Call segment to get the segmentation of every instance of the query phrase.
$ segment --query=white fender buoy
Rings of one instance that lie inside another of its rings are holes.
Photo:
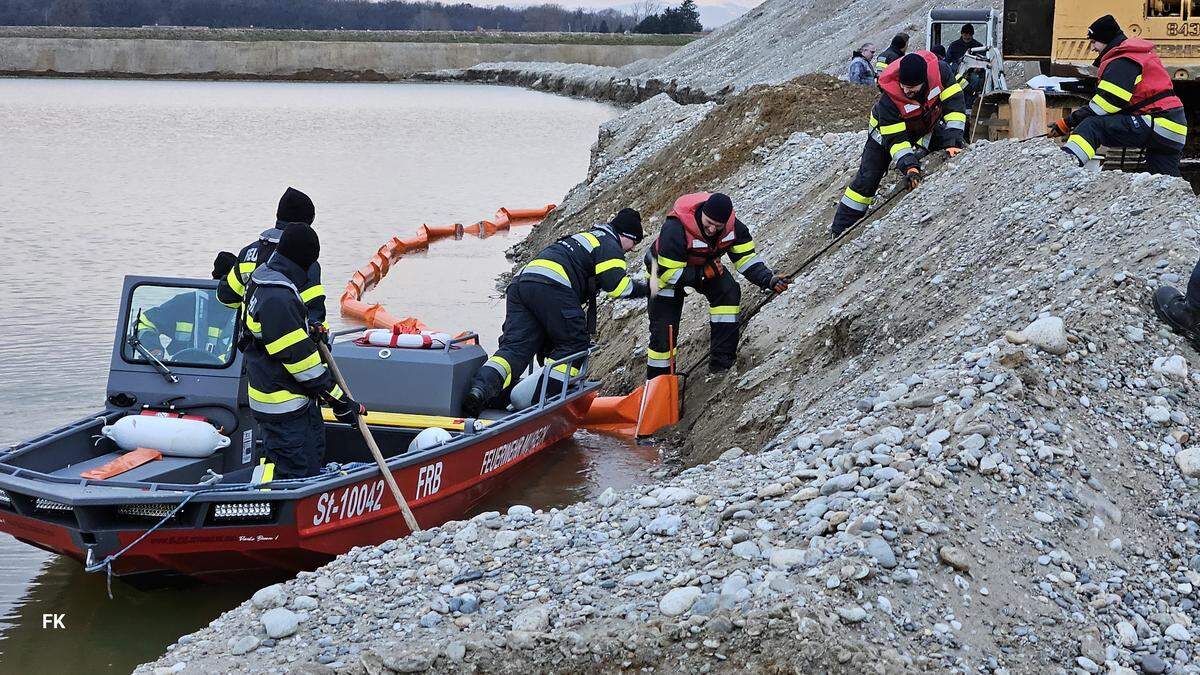
[[[434,348],[443,348],[452,341],[451,336],[445,333],[424,331],[420,334],[396,334],[387,329],[370,329],[364,332],[365,341],[372,346],[399,348],[423,349]]]
[[[407,452],[417,452],[422,451],[443,443],[450,441],[452,437],[448,431],[439,427],[432,427],[423,430],[411,441]]]
[[[101,429],[101,434],[115,442],[124,452],[140,448],[156,450],[168,456],[203,458],[230,445],[230,438],[220,434],[216,428],[204,421],[174,417],[166,417],[139,415],[129,415]]]
[[[533,406],[535,402],[535,397],[538,392],[538,384],[545,367],[534,370],[534,372],[522,379],[512,389],[510,393],[510,400],[514,410],[518,411],[527,409]]]

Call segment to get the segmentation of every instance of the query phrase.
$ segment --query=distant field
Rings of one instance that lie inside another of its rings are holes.
[[[246,29],[219,29],[176,27],[121,28],[14,27],[0,27],[0,37],[99,39],[143,39],[231,41],[251,42],[258,41],[328,41],[438,43],[519,44],[643,45],[680,46],[702,37],[698,35],[662,35],[575,33],[413,31],[362,31]]]

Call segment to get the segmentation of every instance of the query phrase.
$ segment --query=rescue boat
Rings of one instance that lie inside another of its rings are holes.
[[[232,343],[231,317],[215,301],[216,282],[130,275],[124,282],[104,405],[94,414],[0,452],[0,530],[27,544],[81,561],[89,571],[103,571],[135,583],[180,576],[216,583],[284,577],[315,568],[356,546],[373,545],[411,533],[359,431],[326,415],[327,464],[323,473],[307,479],[263,482],[260,434],[247,406],[241,354]],[[355,397],[370,410],[367,420],[391,473],[423,529],[465,516],[541,451],[575,434],[600,387],[588,378],[588,351],[566,358],[577,371],[560,392],[548,395],[544,386],[526,407],[484,411],[476,420],[460,417],[459,406],[471,376],[487,357],[475,334],[386,341],[356,333],[336,338],[331,351]],[[140,331],[144,312],[187,293],[195,312],[174,334],[180,344],[146,345]]]

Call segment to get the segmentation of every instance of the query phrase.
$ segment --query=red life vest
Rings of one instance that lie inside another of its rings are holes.
[[[1121,58],[1130,59],[1142,67],[1142,78],[1134,87],[1130,101],[1123,107],[1123,111],[1133,114],[1150,114],[1183,107],[1183,103],[1174,93],[1173,82],[1164,65],[1155,52],[1154,44],[1148,41],[1139,39],[1127,39],[1109,50],[1100,58],[1098,78],[1102,80],[1106,68],[1115,60]]]
[[[904,59],[897,59],[887,67],[879,79],[879,87],[891,100],[905,122],[910,133],[916,136],[923,136],[931,131],[936,123],[942,116],[942,108],[940,95],[943,91],[940,64],[938,57],[930,51],[918,51],[914,53],[922,57],[926,62],[927,71],[926,100],[922,102],[908,98],[901,88],[899,77],[900,62]]]
[[[683,225],[688,257],[686,261],[689,265],[704,265],[720,257],[734,245],[735,236],[736,213],[732,213],[722,228],[711,240],[704,236],[701,225],[696,216],[697,209],[710,198],[710,193],[695,193],[682,196],[675,203],[669,216],[678,219]],[[655,251],[657,255],[658,245],[656,241]]]

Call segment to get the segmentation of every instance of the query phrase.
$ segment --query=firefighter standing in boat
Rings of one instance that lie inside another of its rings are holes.
[[[647,356],[647,380],[668,373],[675,352],[671,334],[677,339],[686,287],[690,287],[705,295],[710,305],[710,373],[729,370],[735,361],[739,337],[740,286],[719,259],[727,255],[737,271],[752,283],[766,290],[780,294],[788,288],[788,279],[774,273],[756,253],[756,246],[747,227],[736,217],[731,199],[723,194],[696,193],[683,196],[677,200],[658,237],[646,253],[646,267],[654,273],[658,289],[649,304],[650,340]]]
[[[294,225],[311,226],[315,218],[315,207],[310,198],[301,191],[288,187],[278,202],[275,227],[265,231],[253,242],[242,248],[238,256],[237,265],[224,276],[218,286],[217,297],[222,304],[240,310],[250,278],[258,266],[266,263],[276,248],[284,231]],[[309,324],[316,333],[328,332],[328,324],[326,320],[325,295],[321,282],[321,271],[319,263],[314,262],[311,268],[306,269],[306,278],[299,283],[301,297],[307,307],[307,316]]]
[[[322,468],[325,448],[325,431],[319,401],[328,403],[339,421],[355,424],[357,416],[367,413],[365,408],[353,400],[335,383],[310,334],[308,311],[301,290],[319,256],[319,239],[312,227],[292,225],[284,230],[273,254],[265,265],[260,265],[250,277],[246,291],[245,326],[249,338],[246,353],[249,404],[260,427],[267,459],[274,467],[274,475],[263,480],[298,478],[316,475]]]
[[[948,65],[930,51],[917,51],[889,65],[880,78],[879,86],[883,93],[873,109],[870,121],[870,131],[857,174],[846,190],[836,211],[832,227],[833,237],[838,236],[862,218],[872,203],[887,168],[893,161],[911,190],[916,188],[922,179],[919,152],[946,149],[952,156],[961,150],[967,117],[963,89]]]
[[[634,209],[621,210],[612,221],[561,239],[542,250],[514,279],[506,290],[506,315],[497,351],[480,369],[474,378],[462,405],[464,415],[475,418],[495,398],[514,384],[536,355],[546,355],[552,361],[586,350],[590,345],[591,326],[582,306],[594,303],[598,290],[604,290],[612,298],[645,298],[648,293],[646,282],[632,280],[627,274],[625,256],[644,236],[640,214]],[[562,383],[577,372],[577,364],[560,363],[550,369],[550,383]]]
[[[1051,126],[1051,136],[1070,136],[1062,148],[1083,166],[1095,157],[1097,149],[1104,145],[1115,147],[1145,148],[1148,173],[1180,177],[1180,160],[1187,137],[1186,115],[1182,101],[1175,94],[1172,80],[1150,41],[1127,38],[1113,16],[1107,15],[1095,21],[1087,30],[1092,50],[1099,54],[1094,64],[1098,69],[1097,92],[1089,103]]]
[[[162,304],[142,312],[138,319],[138,339],[155,358],[170,360],[185,350],[198,350],[211,355],[214,362],[220,362],[220,358],[229,352],[228,347],[234,335],[236,314],[228,307],[212,301],[213,292],[198,290],[176,295]],[[215,258],[212,279],[217,280],[224,278],[237,262],[236,255],[222,250]],[[164,337],[168,344],[162,345]]]

